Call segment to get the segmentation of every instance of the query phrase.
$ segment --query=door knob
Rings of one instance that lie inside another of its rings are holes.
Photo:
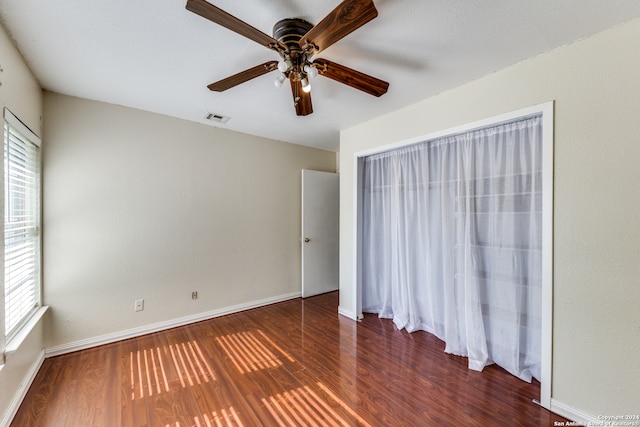
[[[310,242],[310,239],[306,237],[305,239],[304,237],[304,242],[306,243]]]

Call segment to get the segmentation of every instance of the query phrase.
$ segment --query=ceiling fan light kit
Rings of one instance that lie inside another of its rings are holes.
[[[317,54],[376,17],[378,13],[372,0],[345,0],[316,25],[299,18],[288,18],[278,21],[273,28],[273,38],[204,0],[187,0],[186,9],[277,52],[282,59],[278,61],[269,61],[208,85],[209,90],[221,92],[257,77],[277,69],[281,73],[274,82],[276,87],[281,87],[286,79],[290,80],[296,115],[303,116],[313,113],[310,91],[310,79],[315,78],[318,74],[378,97],[386,93],[389,83],[325,59],[313,58]]]

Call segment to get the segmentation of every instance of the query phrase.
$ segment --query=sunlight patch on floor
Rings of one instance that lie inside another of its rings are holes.
[[[265,335],[262,331],[258,330],[257,333],[253,332],[241,332],[216,338],[216,340],[239,371],[242,374],[263,369],[277,368],[283,364],[279,354],[291,362],[295,362],[295,360]]]
[[[169,383],[178,380],[183,388],[217,379],[212,371],[196,341],[177,344],[130,352],[129,357],[131,396],[131,400],[147,397],[170,391]]]
[[[197,416],[193,418],[193,424],[189,423],[189,427],[195,426],[196,427],[243,427],[243,423],[241,422],[238,414],[232,406],[227,409],[223,409],[219,411],[214,411],[208,414],[203,414],[201,417]],[[174,424],[166,424],[165,427],[180,427],[182,426],[178,421]]]
[[[368,423],[326,387],[320,383],[317,383],[318,389],[330,398],[324,398],[307,386],[273,395],[268,398],[263,398],[262,402],[276,421],[282,427],[316,425],[330,427],[339,426],[350,427],[355,419],[360,426],[371,427]],[[337,412],[336,404],[349,414],[352,418],[346,420]]]

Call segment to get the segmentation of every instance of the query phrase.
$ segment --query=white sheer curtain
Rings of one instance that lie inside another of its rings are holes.
[[[446,342],[446,352],[469,357],[469,369],[482,370],[487,364],[496,363],[523,380],[540,379],[541,289],[541,240],[542,169],[541,116],[537,116],[422,143],[365,158],[363,171],[362,274],[362,305],[365,312],[378,313],[380,317],[392,318],[398,328],[429,331]]]

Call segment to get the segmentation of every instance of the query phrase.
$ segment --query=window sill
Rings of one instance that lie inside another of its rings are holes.
[[[6,344],[5,350],[4,352],[5,356],[11,355],[11,354],[16,352],[47,311],[50,306],[41,306],[35,311],[31,317],[22,327],[18,333],[9,340]]]

